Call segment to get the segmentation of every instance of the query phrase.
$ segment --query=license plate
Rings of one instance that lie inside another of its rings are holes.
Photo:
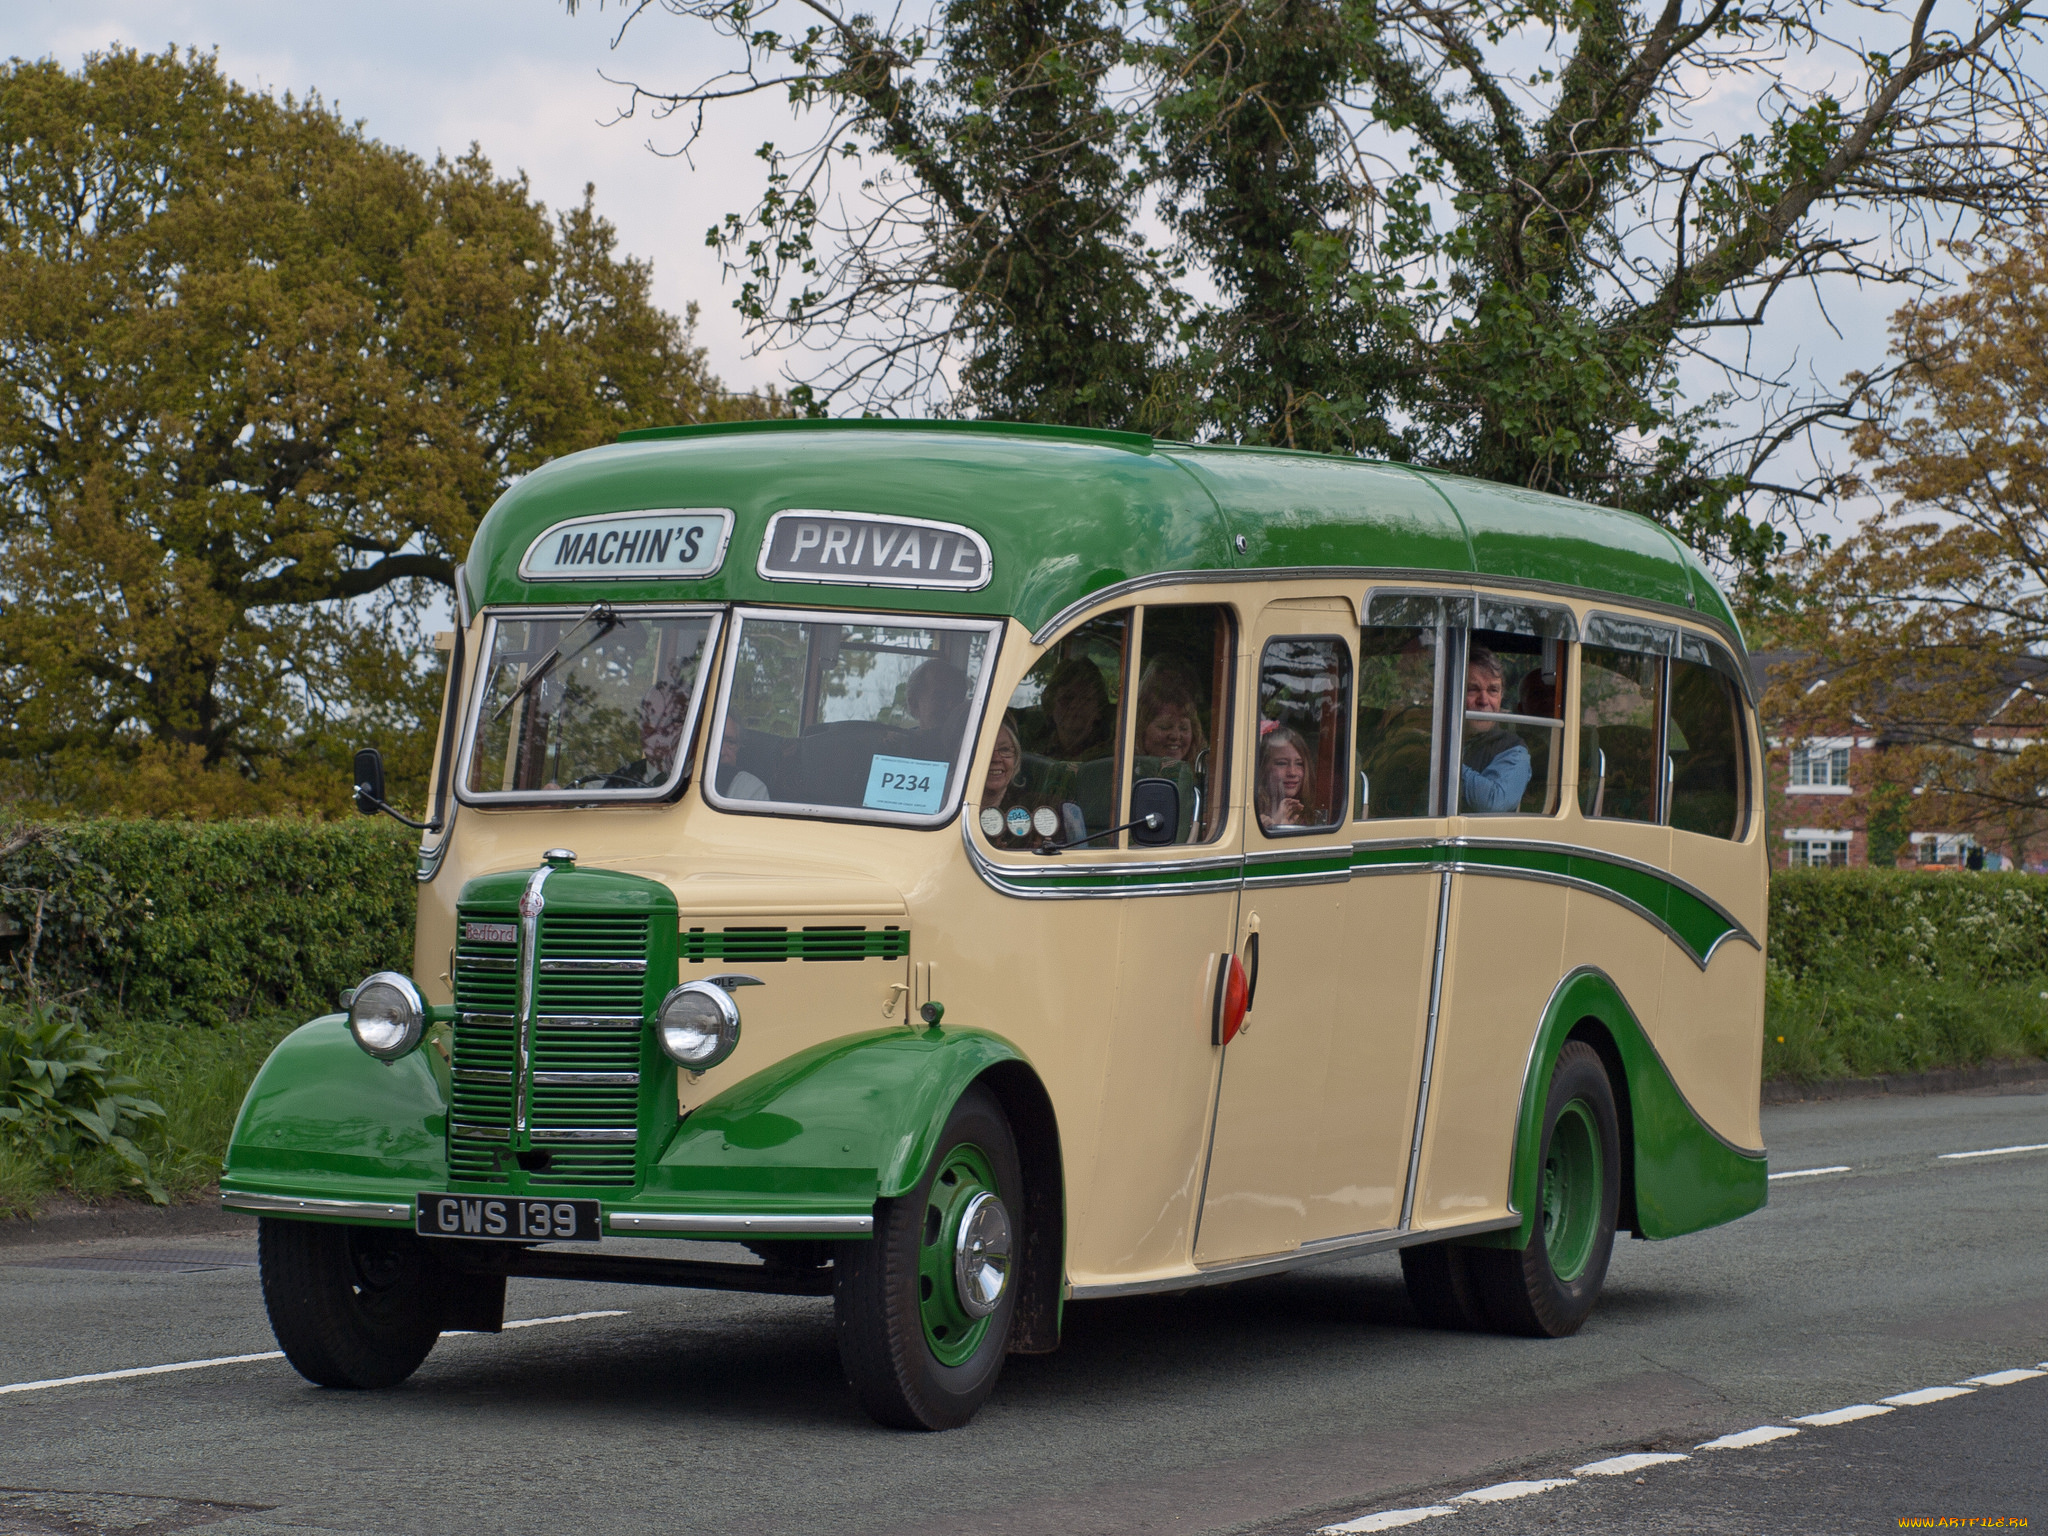
[[[416,1231],[425,1236],[523,1242],[600,1241],[600,1202],[593,1199],[574,1200],[480,1196],[421,1192],[417,1201]]]

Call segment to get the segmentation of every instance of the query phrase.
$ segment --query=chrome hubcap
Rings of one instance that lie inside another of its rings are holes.
[[[955,1249],[955,1277],[959,1307],[972,1318],[986,1318],[997,1308],[1006,1286],[1011,1262],[1012,1228],[1001,1200],[994,1193],[982,1192],[973,1198],[959,1223]]]

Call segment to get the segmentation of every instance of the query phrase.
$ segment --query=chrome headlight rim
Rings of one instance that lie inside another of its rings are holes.
[[[656,1038],[665,1055],[685,1070],[701,1073],[725,1061],[738,1046],[741,1024],[739,1007],[728,991],[706,980],[696,980],[674,987],[663,1000],[656,1014]],[[686,1026],[680,1018],[671,1020],[672,1009],[680,1013],[687,1005],[685,999],[705,1001],[714,1012],[708,1028]],[[705,1044],[685,1046],[683,1042],[690,1035]]]
[[[387,1063],[398,1060],[418,1047],[424,1036],[428,1010],[420,993],[408,975],[393,971],[379,971],[368,976],[353,990],[348,1009],[349,1030],[361,1050],[373,1058]],[[399,1008],[393,1009],[390,1018],[373,1023],[367,1016],[366,1003],[374,1003],[378,988],[397,994]],[[388,1032],[395,1023],[396,1033]]]

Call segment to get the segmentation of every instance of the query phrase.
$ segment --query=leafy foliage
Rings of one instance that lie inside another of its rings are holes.
[[[0,1006],[0,1135],[26,1146],[46,1165],[61,1175],[70,1172],[84,1150],[104,1148],[116,1155],[155,1202],[166,1203],[168,1196],[133,1138],[166,1115],[162,1106],[140,1094],[143,1084],[113,1068],[114,1051],[93,1043],[75,1013],[32,1000],[26,1007]]]
[[[1769,950],[1773,964],[1794,978],[1848,983],[1883,974],[1966,985],[1976,981],[2027,981],[2048,977],[2048,881],[2016,873],[1948,874],[1908,870],[1785,870],[1772,875]]]
[[[1663,520],[1706,553],[1757,572],[1782,545],[1758,510],[1820,493],[1777,468],[1784,446],[1850,410],[1858,393],[1812,396],[1748,370],[1739,340],[1815,279],[1926,280],[1924,221],[2013,216],[2040,204],[2047,113],[2024,56],[2041,19],[2024,6],[1963,10],[1887,3],[1566,0],[1033,0],[953,0],[880,18],[809,0],[622,0],[622,34],[661,12],[725,36],[727,64],[679,87],[635,86],[632,107],[684,118],[687,143],[730,100],[763,92],[791,103],[807,139],[762,147],[765,195],[709,232],[743,282],[739,305],[762,339],[820,353],[801,395],[883,413],[930,400],[963,412],[1408,458],[1625,506]],[[1682,401],[1680,367],[1721,368],[1725,397]],[[1716,419],[1736,395],[1761,409],[1761,429],[1743,438]],[[1883,222],[1888,240],[1855,240],[1834,228],[1849,213]],[[1729,123],[1729,105],[1752,101],[1752,123]]]
[[[648,266],[623,257],[592,199],[553,217],[476,151],[429,165],[370,139],[319,101],[254,95],[224,78],[212,58],[111,50],[71,74],[50,60],[0,65],[0,763],[16,790],[69,813],[341,811],[348,749],[379,744],[402,794],[424,783],[441,686],[419,633],[424,613],[450,589],[479,517],[512,480],[549,460],[643,425],[780,411],[779,402],[726,397],[685,324],[653,305]]]

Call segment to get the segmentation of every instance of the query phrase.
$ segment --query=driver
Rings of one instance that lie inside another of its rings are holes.
[[[1484,716],[1500,712],[1504,693],[1504,668],[1497,655],[1484,646],[1473,645],[1468,653],[1465,699],[1465,736],[1461,774],[1461,809],[1468,813],[1512,812],[1518,809],[1531,777],[1532,765],[1528,749],[1513,732]]]

